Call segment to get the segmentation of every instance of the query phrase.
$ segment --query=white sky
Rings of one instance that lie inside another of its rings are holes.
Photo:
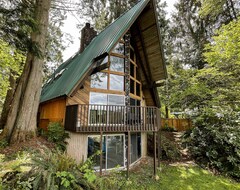
[[[68,33],[72,36],[73,44],[69,44],[69,46],[63,53],[63,59],[64,61],[75,54],[79,49],[80,47],[80,33],[79,29],[77,29],[76,25],[81,23],[84,26],[85,21],[83,19],[79,19],[75,18],[78,16],[72,14],[75,14],[73,13],[68,13],[67,16],[67,18],[64,23],[65,23],[63,29],[62,27],[62,31]],[[166,1],[168,6],[167,9],[168,13],[168,17],[170,17],[170,13],[174,11],[174,3],[178,0],[164,0]]]

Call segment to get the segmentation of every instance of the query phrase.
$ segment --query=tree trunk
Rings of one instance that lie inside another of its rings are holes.
[[[21,76],[15,92],[11,108],[8,115],[6,124],[4,128],[2,137],[6,138],[10,143],[17,142],[21,142],[26,140],[29,138],[36,136],[37,122],[37,114],[42,82],[43,64],[43,56],[45,48],[47,28],[48,26],[48,18],[51,0],[36,0],[35,17],[36,22],[38,27],[37,30],[32,33],[31,38],[32,42],[38,46],[38,54],[36,53],[28,52],[26,62]]]
[[[0,129],[3,129],[5,125],[7,120],[8,114],[10,110],[11,105],[13,98],[16,87],[17,81],[15,78],[16,77],[16,73],[13,71],[11,71],[9,78],[10,87],[9,88],[7,92],[6,98],[5,98],[2,111],[1,113],[0,124]]]

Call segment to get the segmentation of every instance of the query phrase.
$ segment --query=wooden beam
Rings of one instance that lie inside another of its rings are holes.
[[[143,51],[144,58],[146,63],[147,71],[149,74],[150,82],[153,83],[152,75],[149,64],[149,59],[148,61],[146,49],[143,37],[142,32],[139,25],[139,21],[137,21],[136,28],[137,26],[137,31],[140,41]]]

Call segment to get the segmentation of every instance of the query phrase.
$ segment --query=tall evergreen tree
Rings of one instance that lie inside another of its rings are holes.
[[[31,32],[30,41],[33,46],[34,43],[34,51],[28,51],[26,60],[22,74],[17,85],[16,89],[12,103],[12,106],[7,117],[7,121],[2,134],[1,133],[1,138],[6,138],[10,142],[19,142],[24,141],[29,138],[36,136],[36,129],[37,113],[42,83],[43,59],[45,50],[46,38],[48,23],[48,19],[51,2],[50,0],[37,0],[33,7],[34,7],[33,15],[33,19],[37,24],[37,28]],[[32,3],[31,1],[26,3]]]

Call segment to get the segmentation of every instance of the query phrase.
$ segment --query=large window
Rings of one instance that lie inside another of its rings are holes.
[[[128,140],[128,136],[124,134],[114,134],[109,135],[103,135],[102,138],[102,169],[110,169],[118,166],[122,167],[126,167],[127,152]],[[100,135],[90,135],[92,136],[88,136],[88,158],[92,156],[93,156],[94,165],[95,169],[100,169],[100,155],[95,153],[100,152],[100,147],[101,139]],[[131,137],[130,163],[133,163],[138,160],[141,156],[141,133],[132,133],[130,139]]]
[[[103,60],[102,64],[108,64],[109,67],[91,76],[91,88],[94,88],[95,91],[97,91],[101,92],[103,90],[107,90],[110,94],[111,92],[109,91],[114,91],[114,93],[123,93],[124,91],[124,62],[125,57],[124,52],[125,51],[124,44],[123,42],[119,42],[112,51],[109,56],[108,56]]]
[[[125,100],[125,96],[123,95],[118,95],[101,93],[97,93],[91,92],[90,95],[90,104],[94,104],[90,106],[90,110],[89,108],[90,114],[89,123],[92,124],[96,125],[96,124],[100,125],[115,124],[124,124],[124,110]]]
[[[133,49],[131,46],[130,51],[130,92],[132,97],[139,98],[140,100],[141,94],[141,87],[140,76],[138,72],[138,65],[136,63],[136,57]]]
[[[125,136],[124,134],[120,134],[118,135],[104,135],[102,141],[102,155],[103,161],[102,163],[103,169],[110,169],[118,166],[123,167],[125,167]],[[94,165],[96,169],[100,169],[100,156],[95,154],[100,150],[100,144],[101,140],[99,135],[95,135],[93,136],[89,136],[88,139],[88,157],[93,156]]]

